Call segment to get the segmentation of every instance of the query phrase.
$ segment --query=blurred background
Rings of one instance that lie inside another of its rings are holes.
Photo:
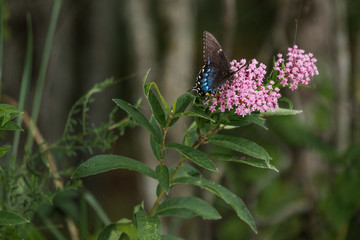
[[[222,171],[215,179],[242,198],[255,218],[259,232],[256,236],[225,203],[212,198],[206,200],[214,204],[224,218],[219,221],[205,221],[195,218],[178,223],[169,219],[168,230],[176,225],[175,235],[189,239],[360,239],[360,13],[360,1],[356,0],[198,0],[101,0],[63,0],[53,39],[38,123],[39,128],[46,142],[52,143],[61,137],[69,110],[74,102],[95,84],[113,75],[118,84],[96,96],[96,101],[90,105],[90,121],[95,124],[105,121],[114,105],[111,98],[121,98],[133,103],[143,96],[141,80],[150,67],[149,81],[156,82],[169,104],[194,85],[195,77],[202,65],[202,34],[204,30],[211,32],[218,39],[230,59],[256,59],[271,68],[273,56],[279,52],[284,54],[294,43],[307,52],[312,52],[318,60],[317,64],[320,74],[312,80],[310,87],[282,93],[293,101],[295,109],[302,109],[303,113],[294,117],[272,117],[267,120],[268,131],[256,126],[241,129],[233,134],[254,140],[268,150],[279,173],[243,165],[217,162]],[[30,13],[34,36],[30,94],[24,111],[30,111],[46,35],[55,1],[41,0],[3,0],[4,41],[3,50],[2,96],[18,99],[25,57],[27,37],[26,16]],[[84,179],[84,188],[93,193],[113,222],[124,217],[131,218],[133,207],[144,199],[149,207],[153,204],[155,184],[147,178],[142,178],[130,171],[115,171]],[[127,156],[132,157],[153,166],[157,163],[151,153],[146,133],[136,128],[127,130],[112,151]],[[170,141],[180,141],[183,136],[184,123],[178,123],[177,128],[170,133]],[[75,167],[90,155],[80,155],[71,162]],[[149,113],[144,100],[144,111]]]

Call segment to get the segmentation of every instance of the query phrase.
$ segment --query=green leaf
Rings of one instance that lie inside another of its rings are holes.
[[[224,125],[234,126],[241,127],[247,126],[251,124],[255,124],[262,127],[267,130],[268,129],[264,124],[264,120],[259,118],[261,116],[258,114],[252,114],[244,117],[234,115],[229,117],[229,122],[225,122]]]
[[[170,123],[170,126],[174,125],[177,121],[180,118],[176,116],[181,116],[180,112],[181,113],[183,113],[191,102],[195,99],[195,96],[189,93],[185,93],[179,97],[174,103],[172,109],[176,109],[174,111],[173,117],[174,117]]]
[[[122,234],[117,228],[116,224],[109,224],[111,225],[106,226],[100,233],[97,239],[98,240],[119,240]]]
[[[157,131],[156,131],[146,118],[140,111],[130,104],[120,99],[113,99],[113,100],[116,104],[127,112],[136,122],[138,124],[146,129],[154,136],[154,140],[156,140],[156,142],[161,143],[162,141],[162,136],[158,134],[160,133]]]
[[[0,157],[4,156],[6,153],[11,147],[12,146],[1,146],[0,149]]]
[[[292,110],[293,108],[293,104],[291,100],[289,98],[285,97],[284,98],[283,96],[279,98],[279,102],[280,101],[288,103],[289,107],[289,110]]]
[[[150,68],[145,76],[144,75],[143,82],[143,86],[144,94],[148,99],[149,92],[152,86],[153,87],[156,89],[156,90],[160,99],[168,114],[170,114],[170,109],[160,91],[158,87],[155,82],[146,83],[146,80],[150,71]]]
[[[278,172],[279,172],[277,168],[272,165],[268,166],[264,160],[248,157],[244,158],[240,158],[233,155],[218,153],[213,153],[209,154],[209,156],[215,159],[222,161],[226,161],[243,163],[249,165],[260,168],[270,169],[275,171]]]
[[[24,113],[20,111],[15,107],[11,105],[7,104],[0,104],[0,119],[2,119],[0,123],[0,126],[2,126],[9,121],[14,118],[15,118],[20,115]]]
[[[150,123],[154,130],[156,135],[160,136],[162,140],[163,137],[162,132],[158,124],[158,123],[155,118],[153,114],[150,119]],[[161,142],[162,144],[163,139]]]
[[[203,118],[213,122],[215,122],[215,120],[213,120],[210,116],[201,114],[194,112],[184,112],[177,114],[173,117],[176,118],[174,117],[178,118],[182,116],[190,116]]]
[[[150,143],[152,151],[154,155],[157,159],[159,162],[161,158],[161,145],[157,142],[155,140],[153,136],[154,135],[150,135]],[[159,128],[157,124],[157,122],[153,116],[152,115],[150,122],[150,123],[156,131],[159,131],[161,135],[162,134],[160,129]]]
[[[204,153],[198,150],[197,150],[185,145],[177,143],[169,143],[166,147],[169,149],[173,149],[177,151],[183,155],[196,164],[202,167],[211,171],[218,171],[215,165],[208,156]]]
[[[159,204],[156,210],[155,215],[162,216],[175,216],[185,218],[191,218],[196,216],[200,216],[201,218],[205,219],[213,220],[220,219],[221,217],[217,210],[209,204],[201,199],[194,197],[173,197],[166,200]]]
[[[169,180],[169,171],[167,166],[165,165],[161,165],[157,166],[155,171],[156,177],[158,180],[160,185],[166,194],[170,193],[169,192],[170,187],[168,186],[170,185]]]
[[[0,211],[0,225],[4,225],[8,226],[13,225],[18,225],[20,224],[29,223],[30,221],[15,213],[10,212],[6,211]]]
[[[147,97],[149,103],[152,110],[154,116],[161,126],[164,127],[166,126],[165,114],[160,104],[160,103],[154,93],[150,90]]]
[[[160,232],[161,230],[161,226],[160,221],[158,217],[149,217],[146,213],[142,207],[138,206],[135,208],[134,217],[134,221],[138,230],[139,234],[141,240],[161,240]]]
[[[130,158],[122,156],[116,155],[99,155],[89,159],[80,165],[75,171],[72,177],[77,178],[84,177],[101,173],[117,169],[124,169],[133,170],[150,177],[155,179],[155,174],[153,170],[144,164],[140,162]]]
[[[210,121],[215,122],[215,120],[214,120],[208,115],[199,107],[195,106],[192,106],[192,111],[185,112],[181,112],[175,115],[174,116],[174,117],[189,116],[199,117],[205,119],[209,120]]]
[[[161,157],[160,158],[161,151],[160,144],[156,142],[153,136],[151,134],[150,136],[150,143],[152,151],[157,160],[160,161]]]
[[[235,211],[240,219],[241,219],[250,226],[250,227],[255,233],[257,232],[255,223],[249,211],[246,207],[242,200],[232,192],[220,185],[210,181],[202,178],[188,177],[183,177],[179,178],[175,177],[172,182],[172,184],[190,184],[198,186],[207,190],[213,193],[219,197],[232,207]]]
[[[126,219],[122,219],[116,223],[106,226],[99,235],[97,239],[100,240],[116,240],[123,239],[122,236],[123,238],[126,233],[126,239],[134,240],[138,240],[139,238],[138,232],[135,226],[130,220]]]
[[[23,130],[19,125],[12,121],[7,121],[4,125],[0,126],[0,130],[16,131],[23,131]]]
[[[186,146],[191,146],[195,143],[198,138],[197,127],[196,121],[193,121],[190,127],[186,128],[186,132],[183,140],[183,144],[188,145]]]
[[[302,113],[302,110],[293,110],[281,108],[278,108],[273,111],[270,110],[266,112],[262,112],[260,115],[263,117],[270,116],[279,116],[296,115]]]
[[[270,157],[265,149],[260,146],[254,142],[247,139],[232,136],[228,136],[215,134],[208,137],[209,142],[212,144],[233,150],[237,151],[252,157],[265,160],[265,161],[269,168],[270,168]]]

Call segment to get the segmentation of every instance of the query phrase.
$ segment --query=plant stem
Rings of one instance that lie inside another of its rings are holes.
[[[175,111],[171,110],[166,125],[163,129],[163,137],[161,147],[160,145],[161,151],[160,158],[161,164],[162,164],[164,156],[164,153],[166,149],[166,140],[167,132],[169,128],[171,122],[173,118],[173,114],[174,112]]]
[[[202,144],[206,143],[207,137],[218,132],[224,128],[225,127],[220,127],[220,124],[217,125],[217,126],[211,129],[206,133],[203,135],[199,136],[198,140],[192,145],[192,148],[196,149]],[[154,215],[157,207],[160,203],[160,202],[163,197],[165,192],[162,189],[154,204],[149,214],[150,217]],[[186,157],[184,156],[182,157],[181,157],[175,169],[169,178],[170,183],[175,176],[177,172],[185,161],[186,159]]]
[[[19,99],[18,108],[20,111],[24,111],[24,107],[27,94],[29,89],[29,85],[31,77],[32,60],[33,50],[33,37],[31,19],[30,14],[28,14],[27,17],[27,23],[28,37],[26,54],[24,67],[22,79],[21,84],[20,95]],[[18,145],[19,147],[20,132],[15,132],[14,136],[12,152],[12,155],[10,167],[11,171],[16,169],[17,159]],[[21,116],[16,119],[18,125],[21,126],[22,124],[22,116]]]
[[[54,4],[52,10],[48,31],[46,37],[45,43],[40,65],[39,74],[37,80],[36,90],[35,92],[31,117],[32,123],[30,127],[30,133],[27,137],[26,144],[29,154],[31,154],[33,143],[33,137],[35,132],[35,128],[38,119],[42,97],[42,92],[44,87],[45,79],[51,51],[52,44],[55,33],[57,20],[61,9],[62,0],[54,0]]]
[[[3,48],[3,3],[4,5],[3,0],[0,0],[0,97],[1,99],[2,85],[2,66]]]
[[[130,117],[127,117],[123,119],[117,123],[114,124],[109,127],[108,130],[112,130],[116,128],[129,121],[130,119]]]

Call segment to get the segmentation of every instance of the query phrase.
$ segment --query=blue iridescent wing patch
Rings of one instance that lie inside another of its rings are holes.
[[[196,81],[196,85],[194,88],[201,96],[213,94],[220,86],[233,76],[233,74],[230,69],[230,64],[228,59],[221,46],[214,36],[210,33],[205,31],[203,37],[204,43],[203,56],[205,65],[201,69],[197,76]]]

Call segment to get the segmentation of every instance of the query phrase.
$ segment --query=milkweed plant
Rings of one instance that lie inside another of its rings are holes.
[[[146,83],[148,72],[143,80],[143,86],[144,94],[153,112],[149,120],[138,107],[120,99],[113,99],[116,105],[128,114],[128,119],[132,119],[138,126],[144,128],[149,134],[149,139],[152,151],[158,162],[154,170],[140,161],[125,156],[115,155],[97,155],[82,163],[74,172],[73,178],[80,178],[105,172],[116,169],[126,169],[135,171],[157,181],[158,185],[156,192],[157,199],[153,204],[151,209],[145,209],[143,203],[134,207],[133,220],[123,219],[104,228],[100,235],[101,239],[109,239],[110,236],[127,237],[132,240],[139,239],[180,239],[174,236],[162,235],[160,217],[174,216],[181,218],[188,218],[198,216],[206,220],[216,220],[221,219],[219,212],[207,202],[195,196],[184,196],[170,197],[170,192],[175,185],[182,184],[189,184],[206,190],[217,196],[231,207],[237,216],[256,233],[256,224],[251,214],[240,197],[236,195],[223,186],[204,177],[199,169],[217,173],[216,161],[231,161],[244,163],[256,167],[278,171],[271,163],[272,158],[264,148],[249,139],[228,135],[223,130],[243,127],[251,124],[255,124],[267,129],[264,123],[267,117],[275,115],[294,115],[302,111],[292,109],[291,101],[281,95],[281,89],[288,88],[294,91],[300,86],[309,85],[312,77],[319,74],[315,64],[316,60],[311,53],[307,53],[295,45],[289,49],[285,58],[279,53],[270,72],[265,65],[255,60],[248,62],[244,59],[240,61],[234,60],[230,63],[232,71],[237,73],[214,93],[206,97],[202,97],[187,92],[182,95],[171,105],[167,103],[155,82]],[[167,138],[169,129],[182,117],[190,117],[192,122],[186,126],[182,142],[169,142]],[[227,154],[202,151],[199,147],[207,144],[227,149],[231,152]],[[175,165],[170,165],[165,153],[170,150],[175,150],[181,155]],[[289,108],[279,108],[279,101],[284,101],[289,104]]]

